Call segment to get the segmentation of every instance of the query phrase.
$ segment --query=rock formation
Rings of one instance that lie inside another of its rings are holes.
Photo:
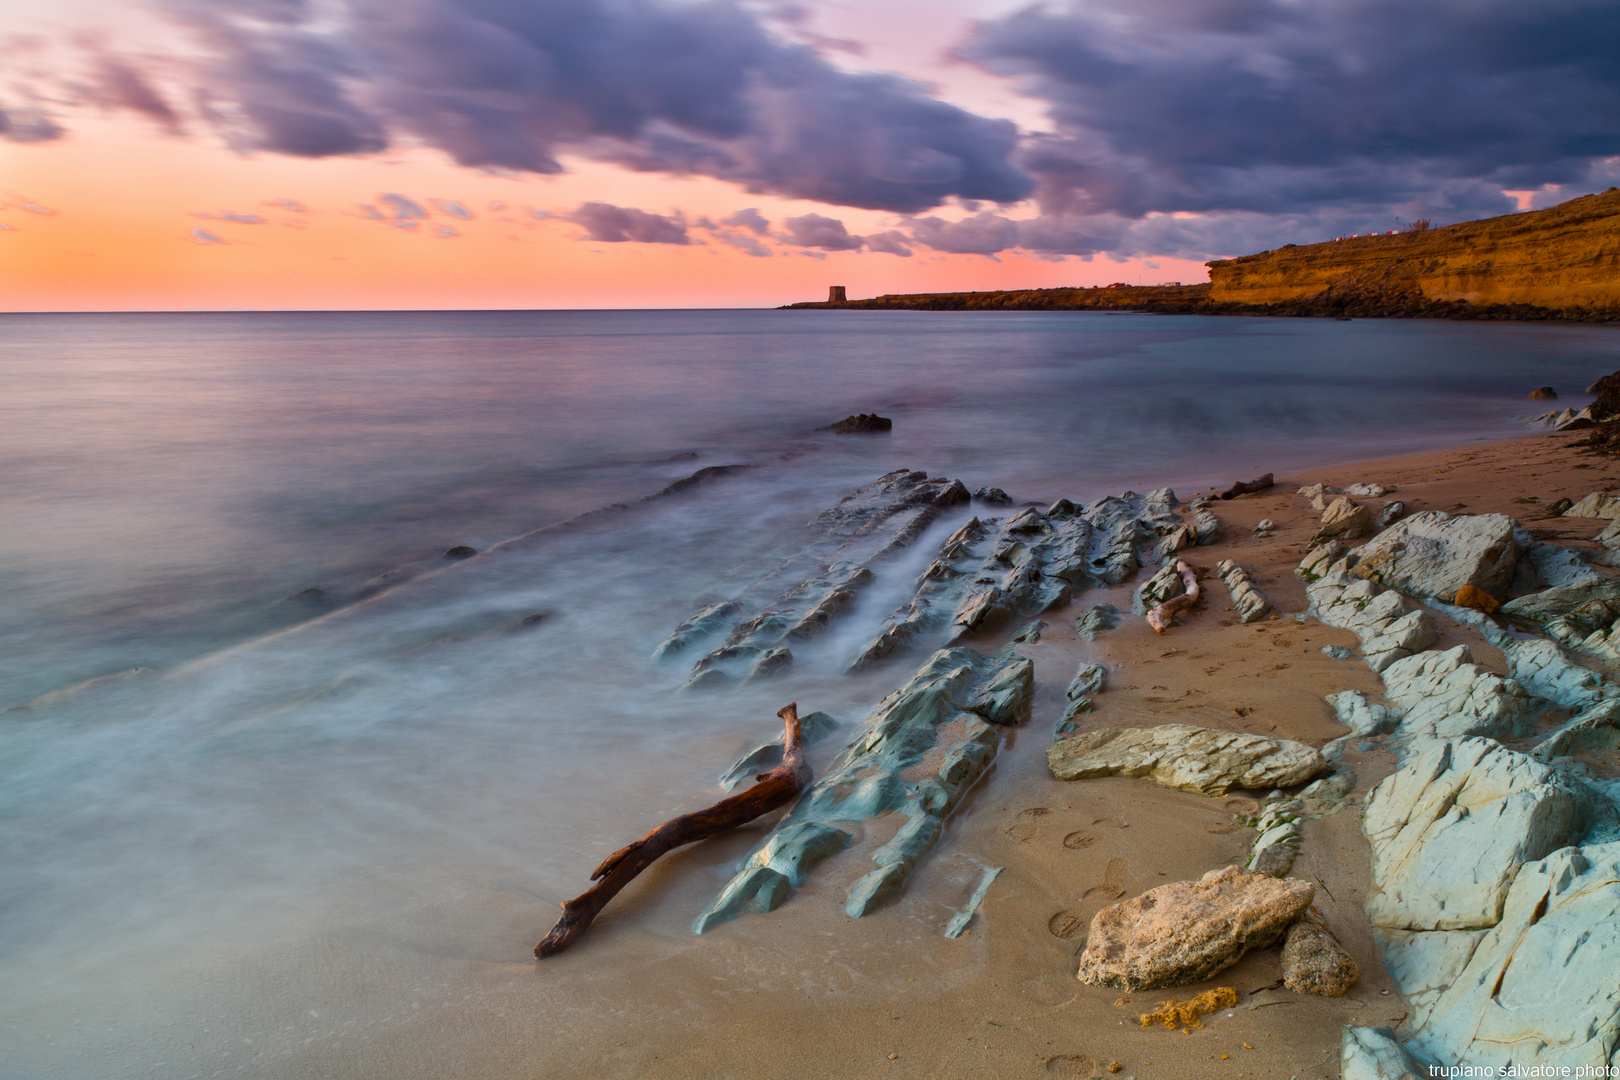
[[[1249,949],[1270,944],[1310,906],[1316,888],[1302,881],[1282,880],[1232,867],[1210,872],[1197,882],[1176,882],[1154,888],[1137,897],[1106,907],[1094,915],[1077,975],[1081,982],[1136,991],[1157,987],[1180,985],[1203,980],[1237,962]]]
[[[1479,1069],[1602,1066],[1615,1062],[1620,1042],[1620,940],[1613,931],[1620,908],[1620,783],[1604,781],[1566,754],[1580,746],[1620,745],[1620,691],[1606,675],[1570,660],[1564,648],[1614,664],[1620,657],[1608,640],[1620,607],[1620,584],[1583,565],[1577,552],[1536,542],[1502,515],[1455,518],[1430,511],[1399,522],[1356,551],[1336,543],[1309,555],[1299,569],[1319,620],[1358,632],[1368,664],[1381,673],[1389,706],[1348,690],[1330,699],[1341,720],[1358,732],[1393,731],[1401,765],[1369,794],[1362,823],[1372,852],[1373,886],[1365,906],[1387,968],[1411,1010],[1412,1041],[1402,1047],[1386,1029],[1346,1028],[1341,1069],[1346,1078],[1399,1077],[1436,1061]],[[1511,679],[1476,664],[1466,645],[1436,652],[1432,622],[1411,596],[1475,627],[1504,654]],[[1479,612],[1448,603],[1466,586],[1500,598],[1510,586],[1535,590],[1501,604],[1501,616],[1545,638],[1510,635]],[[1575,715],[1525,752],[1497,741],[1526,739],[1538,714]],[[1600,499],[1589,499],[1583,513],[1607,509]]]
[[[1059,741],[1047,750],[1050,773],[1059,780],[1076,780],[1112,775],[1147,777],[1164,786],[1205,795],[1222,795],[1232,788],[1266,789],[1301,784],[1327,769],[1327,763],[1316,749],[1290,740],[1171,723],[1153,728],[1098,728]]]
[[[1004,519],[973,517],[943,543],[934,561],[922,572],[911,600],[889,616],[882,630],[852,662],[857,670],[898,653],[963,640],[1000,628],[1016,618],[1044,613],[1066,604],[1076,592],[1094,583],[1116,585],[1134,573],[1156,539],[1183,525],[1175,510],[1178,503],[1172,490],[1164,489],[1141,496],[1132,492],[1103,498],[1085,511],[1065,498],[1044,511],[1030,506]]]
[[[856,841],[868,821],[894,812],[907,819],[893,837],[870,853],[876,868],[854,882],[844,908],[851,917],[861,917],[895,893],[942,834],[945,819],[998,753],[1002,741],[997,726],[1018,724],[1033,688],[1033,664],[1007,651],[988,658],[964,647],[937,651],[903,687],[887,696],[855,730],[831,765],[751,854],[733,878],[693,924],[699,933],[748,911],[769,912],[785,900],[819,861]]]
[[[1247,624],[1263,618],[1272,612],[1272,605],[1254,584],[1246,570],[1230,560],[1224,560],[1217,564],[1217,571],[1231,595],[1233,609],[1238,615],[1240,622]]]

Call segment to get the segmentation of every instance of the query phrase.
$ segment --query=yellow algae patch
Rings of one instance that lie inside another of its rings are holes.
[[[1168,1001],[1160,1003],[1155,1011],[1139,1015],[1141,1024],[1145,1027],[1157,1022],[1169,1030],[1175,1030],[1179,1027],[1198,1028],[1202,1026],[1199,1017],[1212,1013],[1221,1008],[1238,1005],[1238,994],[1234,988],[1220,987],[1200,994],[1185,1001]]]

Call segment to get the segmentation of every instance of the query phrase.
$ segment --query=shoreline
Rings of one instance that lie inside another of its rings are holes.
[[[550,909],[495,893],[470,897],[499,940],[479,950],[461,1004],[423,1011],[395,1029],[280,1058],[264,1075],[354,1077],[518,1076],[791,1077],[809,1075],[939,1077],[1111,1075],[1149,1077],[1338,1077],[1341,1027],[1400,1025],[1407,1010],[1382,962],[1361,900],[1371,889],[1369,849],[1356,813],[1371,787],[1396,767],[1386,739],[1344,755],[1357,780],[1346,810],[1307,821],[1292,878],[1320,883],[1317,909],[1361,968],[1361,978],[1343,998],[1304,998],[1280,987],[1277,949],[1257,950],[1207,982],[1134,994],[1079,984],[1074,960],[1090,918],[1106,904],[1243,859],[1254,835],[1232,819],[1253,812],[1260,792],[1210,798],[1121,777],[1059,783],[1047,773],[1045,757],[1069,675],[1082,660],[1108,664],[1111,678],[1081,728],[1189,723],[1295,739],[1319,747],[1345,734],[1322,695],[1342,690],[1382,691],[1378,676],[1362,662],[1325,656],[1323,646],[1356,646],[1355,633],[1288,616],[1306,609],[1305,584],[1292,573],[1319,518],[1294,491],[1307,483],[1393,485],[1410,510],[1511,513],[1538,534],[1586,547],[1605,521],[1534,517],[1535,507],[1620,485],[1620,466],[1575,452],[1573,435],[1531,436],[1346,464],[1280,479],[1272,490],[1213,505],[1227,530],[1224,542],[1181,553],[1200,567],[1237,559],[1284,616],[1244,626],[1222,610],[1228,598],[1211,571],[1205,604],[1161,638],[1133,615],[1090,644],[1074,632],[1076,612],[1104,599],[1127,611],[1133,583],[1089,591],[1046,619],[1046,634],[1020,651],[1034,660],[1036,684],[1028,720],[1006,731],[1002,754],[971,790],[901,895],[864,919],[845,917],[840,899],[863,859],[832,856],[777,913],[744,916],[694,938],[688,923],[766,830],[756,826],[666,857],[611,904],[576,949],[537,965],[526,956]],[[1240,1001],[1189,1034],[1140,1026],[1137,1014],[1216,986],[1237,988]],[[1440,617],[1438,649],[1468,643],[1480,665],[1506,675],[1506,659],[1471,627]],[[1004,867],[963,937],[950,941],[940,933],[989,867]],[[989,653],[1026,621],[1019,620],[972,646]],[[1269,540],[1251,533],[1261,516],[1278,523]],[[897,682],[915,665],[910,658],[893,666]]]

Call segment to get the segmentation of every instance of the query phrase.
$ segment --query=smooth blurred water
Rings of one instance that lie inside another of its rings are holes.
[[[904,673],[837,674],[906,588],[936,536],[887,571],[844,627],[798,657],[785,683],[699,702],[673,693],[685,671],[650,663],[651,647],[700,602],[727,595],[792,550],[809,518],[848,489],[902,465],[1043,501],[1170,485],[1180,490],[1523,431],[1527,390],[1549,383],[1578,408],[1586,384],[1620,365],[1610,327],[1223,319],[1067,313],[748,312],[0,316],[0,709],[0,822],[0,1076],[93,1075],[164,1075],[218,1053],[216,1030],[290,1031],[363,942],[429,942],[365,993],[422,995],[423,973],[499,954],[485,913],[507,901],[546,911],[627,835],[704,795],[728,757],[767,734],[784,694],[854,720]],[[685,494],[548,530],[590,509],[643,497],[705,465],[756,465]],[[853,411],[893,416],[891,436],[845,438],[813,430]],[[72,1044],[75,1016],[119,1032]],[[229,998],[230,1022],[205,1021],[197,1002]],[[488,550],[497,552],[462,564],[441,558],[456,543]]]

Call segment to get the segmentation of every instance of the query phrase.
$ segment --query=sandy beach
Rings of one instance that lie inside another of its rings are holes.
[[[688,923],[770,822],[671,855],[619,896],[574,950],[538,964],[528,950],[554,918],[550,908],[470,893],[491,936],[464,1002],[387,1020],[385,1037],[342,1038],[282,1062],[270,1075],[348,1077],[1090,1077],[1337,1077],[1343,1025],[1401,1025],[1406,1011],[1382,966],[1361,904],[1370,884],[1368,847],[1358,827],[1361,800],[1395,765],[1381,737],[1344,757],[1358,781],[1343,811],[1306,822],[1302,850],[1290,876],[1317,884],[1316,910],[1361,966],[1361,979],[1343,998],[1302,997],[1282,987],[1278,949],[1256,950],[1206,984],[1133,994],[1079,984],[1074,973],[1089,921],[1105,904],[1242,860],[1254,835],[1233,818],[1256,811],[1258,792],[1209,798],[1120,777],[1063,783],[1048,775],[1045,756],[1069,676],[1083,659],[1107,664],[1111,679],[1082,728],[1185,723],[1283,737],[1319,747],[1345,733],[1322,696],[1345,689],[1378,692],[1379,678],[1357,659],[1331,659],[1324,646],[1357,644],[1353,633],[1291,617],[1307,607],[1303,583],[1293,575],[1320,517],[1295,491],[1304,484],[1373,482],[1394,488],[1410,510],[1510,513],[1543,538],[1587,547],[1602,521],[1541,517],[1543,505],[1620,485],[1617,468],[1572,448],[1576,435],[1537,435],[1280,477],[1272,490],[1216,504],[1227,539],[1189,552],[1209,584],[1201,607],[1161,637],[1132,615],[1092,644],[1075,634],[1073,613],[1105,599],[1128,611],[1131,582],[1049,615],[1043,637],[1022,650],[1035,661],[1037,687],[1028,721],[1006,733],[1003,753],[951,820],[946,835],[898,897],[866,919],[847,919],[840,898],[868,864],[851,850],[828,859],[783,908],[767,917],[745,916],[697,938]],[[1237,989],[1240,1001],[1189,1032],[1142,1026],[1136,1017],[1158,1003],[1221,985]],[[1234,620],[1212,566],[1223,558],[1244,564],[1282,616],[1244,626]],[[966,935],[949,941],[940,932],[988,867],[1004,867]],[[1505,674],[1502,656],[1470,629],[1440,616],[1441,648],[1467,642],[1479,663]],[[376,970],[352,973],[356,990],[391,962],[385,948],[375,955]],[[1269,516],[1278,526],[1269,538],[1255,537],[1252,526]],[[692,809],[711,800],[712,792],[693,792]],[[819,768],[832,751],[822,746],[811,757]]]

